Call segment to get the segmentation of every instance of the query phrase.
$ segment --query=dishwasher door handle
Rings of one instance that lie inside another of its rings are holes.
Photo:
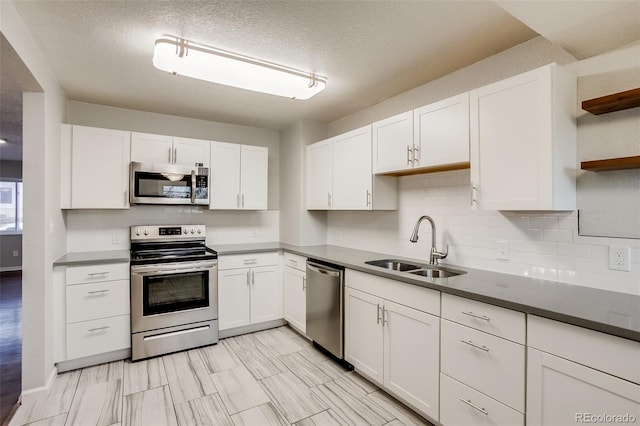
[[[339,277],[341,272],[330,269],[324,269],[324,266],[320,265],[318,265],[307,262],[307,268],[313,272],[314,272],[335,277]]]

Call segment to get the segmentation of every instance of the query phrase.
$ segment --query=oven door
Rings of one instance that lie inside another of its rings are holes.
[[[131,267],[131,325],[133,333],[216,319],[218,315],[217,300],[217,261],[198,261],[196,262],[183,262],[148,265],[135,265]]]
[[[134,204],[176,204],[181,205],[188,204],[205,205],[209,204],[208,185],[208,169],[204,168],[193,169],[174,165],[157,165],[132,162],[130,180],[130,202]]]

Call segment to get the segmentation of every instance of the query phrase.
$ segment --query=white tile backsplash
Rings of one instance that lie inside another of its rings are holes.
[[[129,249],[129,228],[134,225],[167,225],[204,224],[207,228],[207,244],[213,246],[221,244],[279,242],[279,211],[211,211],[200,207],[178,206],[133,206],[128,210],[71,210],[66,212],[67,232],[67,252],[124,249]]]
[[[469,205],[469,170],[399,177],[399,210],[392,212],[329,212],[327,242],[332,244],[420,259],[427,261],[431,240],[430,226],[425,221],[421,226],[419,243],[409,243],[409,237],[418,218],[425,214],[432,216],[436,223],[438,250],[449,244],[449,257],[442,263],[447,263],[511,274],[527,276],[640,295],[640,240],[579,236],[577,212],[503,212],[470,210]],[[631,246],[631,272],[613,271],[608,268],[609,245]],[[496,245],[497,240],[509,242],[509,260],[497,260]]]

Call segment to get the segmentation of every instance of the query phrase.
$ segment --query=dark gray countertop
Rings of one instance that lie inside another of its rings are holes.
[[[130,259],[130,250],[123,250],[96,251],[78,252],[70,252],[60,257],[53,262],[53,266],[79,266],[85,264],[97,264],[120,263],[127,263]]]
[[[413,259],[379,253],[328,245],[300,246],[282,243],[260,243],[211,246],[221,255],[266,251],[282,250],[368,273],[413,284],[523,312],[548,318],[634,340],[640,342],[640,296],[526,277],[450,265],[441,265],[467,271],[466,274],[448,278],[430,279],[368,265],[366,261],[389,258],[401,259],[416,263],[428,263],[425,259]]]

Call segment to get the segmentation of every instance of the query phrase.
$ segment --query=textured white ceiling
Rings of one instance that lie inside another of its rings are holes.
[[[70,99],[197,118],[278,129],[299,118],[330,122],[492,55],[534,37],[536,33],[492,2],[397,1],[56,1],[15,1],[16,7]],[[319,73],[328,77],[327,90],[308,100],[293,100],[249,92],[167,74],[153,68],[151,60],[155,38],[163,34],[176,35],[212,46]]]

